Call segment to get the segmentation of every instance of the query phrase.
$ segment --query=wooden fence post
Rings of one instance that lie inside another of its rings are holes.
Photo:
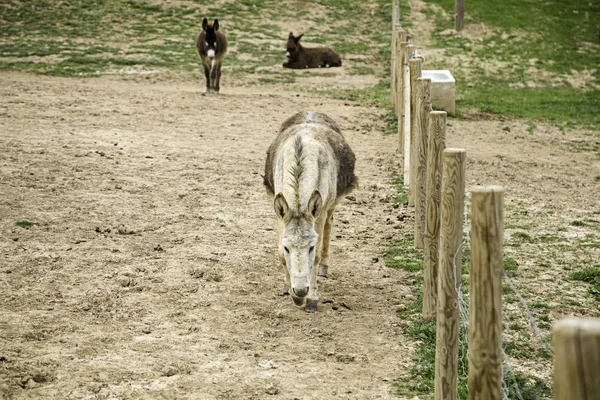
[[[464,29],[464,0],[455,0],[455,30],[458,32]]]
[[[448,148],[443,153],[441,226],[440,251],[436,328],[435,385],[435,400],[455,400],[457,392],[458,366],[458,336],[460,319],[459,315],[458,284],[461,274],[461,250],[463,226],[466,151],[462,149]]]
[[[405,112],[403,108],[404,97],[403,92],[405,86],[404,67],[404,63],[409,50],[409,43],[406,41],[402,41],[397,44],[399,50],[397,54],[397,80],[396,105],[398,125],[399,147],[402,158],[404,158],[404,116]]]
[[[400,46],[401,43],[406,41],[406,37],[407,35],[405,30],[401,28],[399,24],[395,24],[393,29],[392,46],[392,50],[393,58],[392,56],[391,83],[391,99],[397,116],[400,111],[398,100],[399,98],[399,91],[401,90],[402,74],[402,56]]]
[[[391,102],[394,109],[397,113],[396,101],[397,97],[396,90],[397,92],[396,64],[396,44],[397,32],[400,28],[398,24],[393,23],[392,28],[391,55],[391,75],[390,98]]]
[[[402,154],[404,159],[403,166],[404,173],[403,178],[404,187],[408,187],[410,182],[410,124],[411,120],[410,113],[410,103],[411,95],[410,76],[409,61],[414,51],[414,45],[407,43],[401,43],[403,62],[402,68],[403,68],[402,88],[400,92],[401,96],[401,100],[399,101],[402,119],[401,136],[403,139]]]
[[[430,111],[429,116],[429,123],[427,159],[427,185],[425,230],[424,237],[424,277],[423,300],[423,317],[427,319],[431,318],[436,314],[437,282],[439,259],[440,225],[440,213],[442,170],[442,156],[445,145],[446,119],[447,113],[443,111]]]
[[[393,0],[392,20],[392,26],[400,22],[401,15],[400,14],[399,1],[397,0]]]
[[[502,368],[501,333],[502,311],[503,230],[503,229],[503,187],[492,186],[472,188],[471,237],[470,295],[469,312],[469,346],[468,400],[501,400]]]
[[[409,60],[410,76],[410,167],[409,165],[410,171],[409,194],[408,201],[409,205],[415,205],[416,172],[416,131],[418,128],[416,119],[417,115],[416,107],[417,103],[417,79],[421,77],[422,65],[422,59],[418,58],[413,58]]]
[[[600,399],[600,319],[584,319],[570,318],[556,322],[553,328],[554,356],[554,384],[553,391],[555,400],[581,400]]]
[[[424,249],[424,236],[426,212],[426,196],[427,174],[427,153],[429,117],[429,113],[431,110],[431,78],[417,78],[416,93],[415,122],[417,126],[415,133],[415,225],[414,240],[416,249]]]

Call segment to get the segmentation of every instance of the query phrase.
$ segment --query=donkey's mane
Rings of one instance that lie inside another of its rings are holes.
[[[297,212],[300,213],[300,181],[305,169],[304,168],[304,160],[305,156],[304,151],[304,146],[301,135],[297,135],[294,142],[294,164],[290,167],[289,172],[291,177],[290,184],[295,196],[296,202]]]

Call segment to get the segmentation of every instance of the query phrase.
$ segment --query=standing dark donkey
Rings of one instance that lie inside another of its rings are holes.
[[[204,68],[207,85],[207,93],[219,92],[220,88],[221,69],[223,59],[227,52],[227,40],[225,35],[219,31],[219,24],[218,19],[215,19],[213,24],[209,25],[205,17],[202,23],[202,32],[199,34],[196,45],[197,51],[201,59],[202,64]]]
[[[296,69],[314,68],[329,67],[338,67],[342,66],[342,62],[340,56],[331,49],[327,47],[307,48],[303,47],[299,42],[303,35],[303,34],[296,37],[290,32],[287,43],[287,50],[286,55],[288,58],[288,62],[284,63],[282,67]]]

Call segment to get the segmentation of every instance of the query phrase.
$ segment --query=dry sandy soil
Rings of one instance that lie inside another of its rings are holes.
[[[272,93],[225,88],[219,96],[203,96],[203,85],[133,83],[98,79],[74,80],[7,73],[0,75],[0,166],[1,170],[0,315],[0,392],[4,398],[188,398],[193,399],[288,398],[390,398],[390,384],[408,364],[411,344],[402,339],[394,306],[411,290],[402,271],[390,270],[377,261],[385,237],[391,237],[393,225],[386,225],[394,190],[388,182],[396,166],[395,137],[383,137],[382,111],[292,92]],[[295,307],[290,298],[278,296],[284,279],[277,260],[274,211],[261,183],[265,153],[281,122],[298,110],[319,110],[337,120],[357,155],[357,171],[362,187],[340,205],[332,243],[331,278],[322,281],[320,311],[311,315]],[[40,223],[28,229],[14,225],[21,219]]]

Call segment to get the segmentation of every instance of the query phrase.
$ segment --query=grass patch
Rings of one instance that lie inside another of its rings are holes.
[[[595,297],[597,301],[600,301],[600,265],[596,265],[591,267],[588,267],[580,271],[573,272],[570,277],[571,279],[581,281],[587,283],[591,285],[590,289],[590,293]]]
[[[16,221],[15,225],[20,227],[23,228],[28,229],[34,226],[39,226],[40,224],[39,222],[35,222],[26,220],[20,220]]]
[[[249,81],[253,83],[293,84],[292,74],[269,75],[268,65],[280,67],[285,60],[285,46],[288,32],[282,32],[281,26],[268,22],[273,19],[300,20],[310,18],[310,7],[303,3],[287,3],[274,0],[246,0],[221,4],[208,0],[201,0],[179,4],[157,4],[148,0],[91,0],[87,1],[37,0],[30,1],[8,0],[3,3],[0,42],[0,70],[17,70],[57,76],[98,76],[107,74],[124,75],[150,70],[155,74],[174,72],[185,79],[196,79],[202,71],[195,49],[195,41],[201,29],[200,24],[203,17],[217,16],[229,42],[229,52],[224,61],[225,73],[239,78],[251,76]],[[369,62],[356,58],[348,72],[357,75],[374,75],[374,65],[388,65],[391,37],[391,8],[386,0],[372,0],[366,3],[353,0],[326,1],[311,1],[323,8],[318,20],[319,26],[328,29],[307,29],[304,41],[331,46],[346,60],[353,55],[369,55]],[[374,29],[363,32],[358,40],[347,40],[356,34],[356,22],[367,14],[371,22],[387,29]]]
[[[488,113],[495,113],[540,120],[546,120],[596,126],[600,126],[600,117],[596,111],[600,103],[600,71],[597,67],[600,57],[597,22],[588,16],[600,14],[600,3],[581,0],[566,3],[555,0],[542,2],[531,0],[510,0],[494,3],[483,0],[474,0],[469,3],[465,19],[466,31],[477,29],[477,24],[485,24],[486,30],[477,38],[471,39],[467,36],[447,34],[447,30],[454,27],[454,0],[426,0],[428,11],[435,21],[432,37],[435,47],[442,49],[447,57],[469,57],[469,70],[458,67],[452,71],[457,79],[457,107],[462,108],[475,108]],[[528,130],[532,134],[536,125],[530,122]],[[447,67],[441,63],[433,68]]]
[[[394,204],[404,204],[408,202],[408,188],[405,187],[403,181],[403,175],[399,173],[395,172],[392,175],[392,183],[396,189],[396,196],[394,200]]]
[[[511,237],[512,240],[517,243],[529,243],[533,242],[531,237],[528,233],[522,232],[519,231],[512,234]]]
[[[416,299],[401,305],[398,312],[398,317],[407,324],[402,329],[406,336],[417,343],[413,361],[405,376],[395,380],[394,386],[398,395],[410,397],[417,396],[423,399],[432,399],[434,394],[436,335],[436,324],[434,320],[422,320],[423,255],[414,249],[414,235],[406,235],[403,239],[395,242],[388,247],[384,256],[384,261],[389,267],[402,269],[410,273],[415,282],[413,292]],[[540,379],[531,375],[518,373],[508,366],[504,365],[504,383],[507,398],[520,398],[524,400],[550,399],[550,386]],[[459,357],[458,398],[467,399],[468,334],[467,327],[461,324],[459,331]],[[536,359],[547,359],[551,356],[545,349],[535,349],[531,344],[520,341],[507,341],[504,345],[506,352],[515,358],[527,360]],[[463,275],[467,274],[470,261],[470,251],[465,245],[462,256]],[[506,256],[504,269],[516,272],[517,262],[513,259]],[[512,324],[510,329],[521,332],[522,328],[517,324]],[[463,297],[467,295],[468,285],[462,284]],[[403,195],[404,191],[401,185],[399,195]],[[517,397],[517,393],[521,393],[521,397]]]
[[[510,257],[506,256],[505,255],[503,262],[503,268],[506,273],[510,276],[512,277],[517,275],[517,269],[518,265],[517,261]]]
[[[385,262],[388,267],[402,269],[409,272],[414,272],[423,271],[423,257],[421,253],[414,249],[414,236],[409,234],[405,236],[402,240],[392,243],[388,248],[385,254]]]

